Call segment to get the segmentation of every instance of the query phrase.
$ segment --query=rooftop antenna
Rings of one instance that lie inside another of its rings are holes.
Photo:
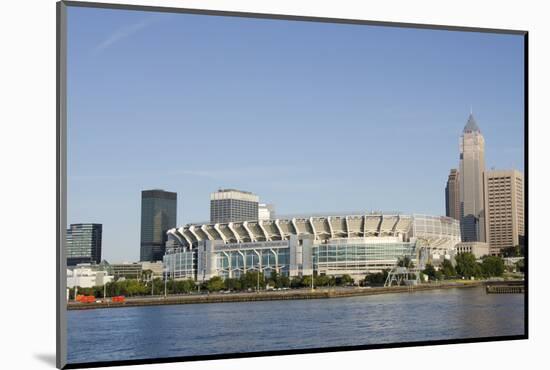
[[[470,109],[470,115],[474,114],[473,113],[473,109],[471,104]]]

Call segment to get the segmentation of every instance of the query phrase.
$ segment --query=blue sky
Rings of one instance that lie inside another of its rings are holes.
[[[111,262],[139,259],[140,217],[140,191],[158,187],[178,193],[178,224],[209,219],[209,193],[223,186],[256,192],[263,202],[274,203],[279,214],[372,210],[386,210],[444,215],[444,189],[449,169],[458,166],[458,141],[471,107],[486,141],[486,167],[523,169],[523,40],[521,36],[223,17],[68,7],[68,223],[97,222],[104,224],[103,257]]]

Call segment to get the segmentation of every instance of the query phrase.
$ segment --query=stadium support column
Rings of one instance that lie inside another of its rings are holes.
[[[305,276],[309,275],[313,275],[314,268],[313,263],[313,239],[309,238],[305,238],[301,241],[303,242],[302,247],[302,274]]]
[[[289,253],[290,261],[289,276],[292,277],[299,276],[299,266],[302,262],[302,252],[301,247],[298,242],[298,237],[295,235],[290,235],[289,240]]]
[[[206,240],[198,243],[197,264],[197,281],[207,281],[212,277],[217,275],[216,272],[216,264],[215,245],[215,241]]]

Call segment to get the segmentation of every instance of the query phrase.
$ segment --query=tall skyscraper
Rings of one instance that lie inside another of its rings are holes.
[[[486,216],[487,241],[489,242],[491,254],[499,254],[501,249],[518,245],[524,244],[523,239],[525,234],[524,227],[524,191],[523,174],[516,170],[495,170],[485,172]]]
[[[459,220],[461,218],[460,214],[460,210],[459,173],[457,169],[451,169],[447,182],[445,190],[446,212],[446,216]]]
[[[459,191],[460,195],[461,226],[462,240],[466,242],[475,241],[485,241],[484,191],[484,177],[485,165],[484,150],[485,142],[480,130],[472,114],[470,114],[467,123],[464,128],[460,141]]]
[[[211,193],[210,200],[210,223],[221,223],[254,220],[258,220],[258,209],[259,197],[256,195],[250,192],[233,189],[219,189],[217,192]]]
[[[141,214],[141,233],[140,256],[140,261],[162,261],[165,252],[166,230],[176,227],[177,219],[177,193],[164,191],[164,190],[155,189],[142,191]]]
[[[81,223],[77,224],[71,224],[67,232],[67,266],[75,266],[81,263],[94,263],[99,264],[101,261],[102,239],[102,224],[90,223]]]

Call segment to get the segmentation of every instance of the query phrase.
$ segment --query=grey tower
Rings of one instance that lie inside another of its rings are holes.
[[[141,214],[141,233],[140,256],[140,261],[162,261],[165,252],[166,232],[167,230],[175,227],[177,222],[176,218],[177,212],[177,194],[173,192],[169,192],[162,190],[156,189],[142,191]]]
[[[67,229],[67,266],[74,266],[81,263],[94,263],[99,264],[101,261],[102,239],[102,224],[88,223],[82,223],[78,224],[71,224],[69,229]]]
[[[484,175],[485,169],[484,150],[485,142],[480,130],[472,114],[470,114],[462,135],[460,139],[460,157],[459,180],[461,226],[462,241],[485,241],[485,223],[484,200]]]
[[[457,169],[451,169],[449,174],[448,179],[445,190],[445,196],[446,216],[459,220],[461,219],[460,210],[460,205],[459,178],[459,174]]]

